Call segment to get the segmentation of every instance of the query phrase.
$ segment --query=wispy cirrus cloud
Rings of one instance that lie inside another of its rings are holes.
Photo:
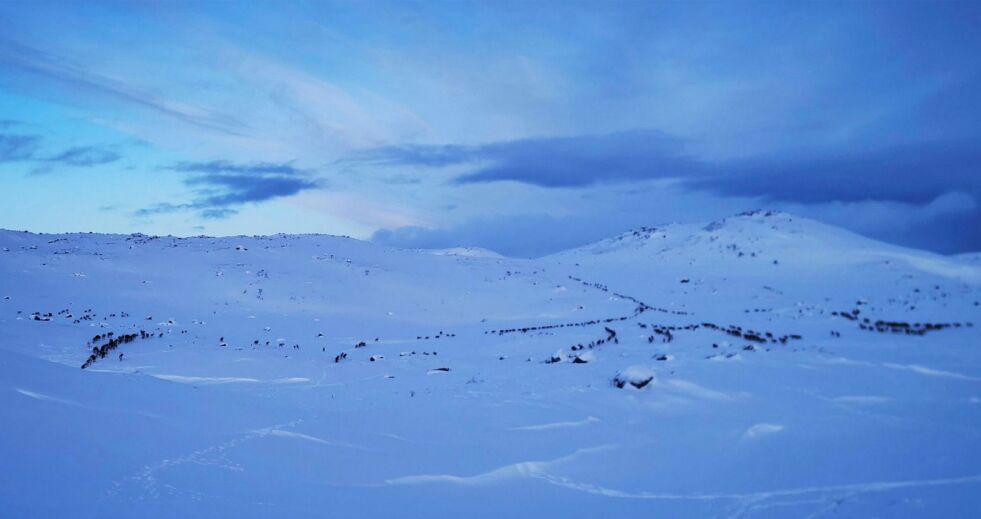
[[[231,116],[197,105],[170,99],[136,87],[122,80],[92,72],[85,67],[59,56],[25,45],[0,39],[0,69],[6,77],[4,83],[15,83],[20,79],[29,87],[35,85],[38,79],[75,93],[79,92],[123,102],[150,110],[198,127],[238,136],[248,132],[248,125]]]

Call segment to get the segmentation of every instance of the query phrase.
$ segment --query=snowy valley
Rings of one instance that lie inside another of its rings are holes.
[[[892,246],[786,213],[753,212],[706,224],[645,228],[581,248],[533,260],[511,259],[478,249],[400,250],[346,238],[318,235],[194,238],[88,234],[46,235],[0,230],[0,403],[4,415],[0,435],[0,517],[36,517],[362,517],[371,516],[434,517],[971,517],[981,502],[981,266],[976,255],[944,256]]]

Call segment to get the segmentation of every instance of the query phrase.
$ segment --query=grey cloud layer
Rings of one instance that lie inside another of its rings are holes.
[[[661,178],[678,178],[689,188],[729,195],[752,196],[770,200],[809,203],[838,201],[889,200],[922,205],[948,192],[964,192],[981,197],[981,141],[935,141],[858,151],[816,152],[713,162],[700,159],[686,152],[685,141],[658,132],[635,131],[601,136],[586,136],[523,140],[474,146],[408,146],[380,148],[363,153],[351,159],[378,165],[440,167],[450,165],[470,165],[472,170],[454,179],[457,184],[515,181],[545,187],[583,187],[601,183],[629,182]]]

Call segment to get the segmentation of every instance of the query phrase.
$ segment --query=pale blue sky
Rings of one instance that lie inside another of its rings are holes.
[[[38,231],[142,232],[179,235],[308,232],[345,234],[395,245],[438,247],[478,244],[516,255],[540,255],[642,225],[710,219],[758,206],[789,210],[897,243],[947,252],[981,250],[981,35],[978,3],[542,2],[7,2],[0,5],[0,227]]]

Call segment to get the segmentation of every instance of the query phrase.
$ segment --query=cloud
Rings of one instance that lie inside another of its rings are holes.
[[[56,155],[43,159],[48,162],[56,162],[71,166],[80,167],[88,167],[115,162],[121,158],[119,154],[109,149],[96,146],[80,146],[70,148]]]
[[[785,426],[779,424],[763,423],[758,423],[745,430],[742,436],[742,440],[750,440],[759,439],[763,437],[772,435],[781,432],[785,429]]]
[[[510,180],[530,183],[546,187],[577,187],[602,182],[620,182],[655,178],[684,177],[701,174],[703,164],[685,153],[683,140],[652,131],[635,131],[601,136],[586,136],[516,141],[484,147],[481,152],[492,164],[457,178],[456,182],[462,184]]]
[[[551,188],[585,187],[603,183],[624,183],[661,178],[677,178],[690,189],[706,191],[728,196],[744,196],[779,202],[821,203],[839,201],[886,200],[923,205],[948,192],[959,191],[981,195],[981,142],[973,140],[943,140],[855,150],[801,152],[797,154],[711,161],[698,158],[686,152],[688,144],[685,140],[648,129],[605,135],[530,139],[473,146],[404,146],[379,148],[362,153],[349,159],[372,165],[434,168],[452,165],[468,165],[471,169],[455,179],[456,184],[469,184],[510,181]]]
[[[295,175],[308,173],[308,171],[296,168],[290,163],[280,163],[258,162],[243,164],[238,164],[223,160],[217,160],[208,162],[180,162],[170,168],[175,171],[214,174],[221,174],[228,173],[248,175],[265,175],[269,174],[288,175]]]
[[[946,254],[969,251],[981,251],[981,206],[975,197],[966,193],[952,192],[940,196],[926,204],[921,205],[888,201],[877,201],[833,202],[814,204],[778,204],[780,209],[835,225],[841,226],[877,239],[906,246],[930,250]]]
[[[670,178],[674,188],[639,195],[650,205],[674,207],[674,213],[666,218],[688,221],[707,219],[708,207],[748,204],[746,209],[762,206],[779,208],[841,226],[883,241],[945,253],[981,250],[981,142],[968,139],[915,142],[882,147],[845,148],[713,161],[689,155],[687,141],[652,131],[640,130],[599,136],[541,138],[478,145],[392,146],[369,150],[349,159],[371,167],[436,169],[452,166],[463,171],[452,183],[472,187],[506,180],[555,190],[556,196],[569,192],[594,193],[605,188],[642,186],[654,179]],[[461,223],[425,227],[411,226],[376,232],[373,241],[406,248],[485,247],[506,255],[536,256],[587,243],[636,225],[664,222],[664,215],[645,209],[620,193],[617,204],[570,200],[572,215],[560,217],[529,214],[478,217]],[[702,193],[697,205],[683,208],[673,201]]]
[[[0,70],[4,70],[7,84],[21,79],[25,89],[31,89],[39,78],[66,89],[70,93],[84,93],[123,102],[151,110],[195,126],[232,135],[241,136],[249,129],[247,125],[233,117],[198,106],[165,98],[140,89],[119,80],[98,74],[68,60],[32,47],[13,42],[0,40]]]
[[[205,196],[196,202],[199,206],[220,208],[250,202],[259,202],[275,198],[293,195],[301,191],[317,187],[319,183],[303,178],[297,178],[282,176],[261,176],[230,174],[220,174],[194,177],[187,179],[185,183],[191,186],[204,186],[199,192],[204,193],[210,192],[209,188],[219,188],[220,193]]]
[[[347,161],[362,162],[370,165],[436,167],[465,164],[474,165],[473,170],[455,179],[457,185],[511,180],[546,187],[581,187],[599,183],[625,182],[655,178],[682,177],[702,174],[708,166],[685,152],[685,140],[652,130],[636,130],[605,135],[525,139],[472,146],[445,145],[427,146],[416,145],[384,147],[371,150],[350,157]]]
[[[134,216],[143,217],[152,216],[158,214],[164,214],[195,209],[194,204],[176,204],[165,202],[148,207],[139,209],[134,212]]]
[[[210,208],[208,209],[204,209],[200,211],[201,217],[207,219],[224,219],[234,215],[238,213],[238,211],[234,209],[226,208]]]
[[[133,178],[151,178],[154,172],[138,168],[170,150],[196,151],[167,159],[177,182],[187,179],[186,194],[154,208],[161,211],[187,211],[206,218],[226,218],[245,205],[281,196],[300,214],[328,213],[318,220],[328,231],[367,235],[380,227],[428,226],[391,231],[390,240],[451,243],[455,238],[522,253],[546,250],[536,242],[543,235],[551,248],[575,243],[575,232],[559,228],[601,218],[610,233],[638,222],[625,210],[610,216],[609,208],[634,203],[617,193],[601,205],[583,195],[617,187],[622,193],[652,179],[671,179],[702,203],[674,204],[678,191],[636,196],[650,206],[674,208],[671,214],[644,212],[645,223],[700,220],[742,198],[850,215],[845,224],[854,228],[875,214],[893,219],[867,232],[888,232],[898,240],[949,244],[981,227],[968,206],[918,219],[923,226],[908,225],[905,214],[953,192],[981,201],[971,164],[977,164],[969,138],[980,139],[981,76],[977,63],[976,6],[829,9],[818,6],[792,9],[712,7],[683,12],[637,4],[598,10],[570,8],[479,10],[480,37],[424,28],[443,26],[459,14],[438,8],[410,9],[401,16],[379,17],[373,8],[348,10],[339,18],[305,10],[231,19],[219,10],[191,25],[141,9],[110,14],[61,4],[10,12],[0,42],[0,89],[7,91],[8,117],[62,125],[61,136],[130,134],[156,144],[154,151],[112,147],[130,159]],[[279,177],[310,181],[315,176],[249,160],[297,158],[300,164],[322,164],[350,150],[382,145],[335,164],[354,173],[337,177],[338,188],[319,192]],[[89,181],[74,204],[88,205],[105,190]],[[513,247],[491,232],[507,234],[513,229],[492,221],[499,218],[522,228]],[[243,217],[221,228],[243,232],[265,224]],[[0,133],[32,133],[31,124],[0,125]],[[349,206],[340,211],[341,183],[356,191]],[[43,144],[32,158],[55,156],[64,149]],[[62,163],[17,163],[16,168],[59,169]],[[240,161],[171,163],[201,156]],[[23,194],[44,205],[49,189]],[[297,203],[325,195],[318,210]],[[190,224],[175,221],[160,229],[173,233]],[[290,231],[296,222],[266,223]],[[540,212],[521,221],[509,213]],[[44,37],[56,21],[58,38]],[[250,183],[235,176],[263,177]],[[318,18],[323,24],[294,23]]]
[[[482,146],[442,145],[400,145],[398,146],[388,146],[370,149],[353,154],[340,162],[358,162],[379,165],[406,165],[432,167],[439,167],[464,163],[473,161],[485,154]]]
[[[40,135],[0,133],[0,163],[9,162],[29,162],[36,165],[31,171],[32,174],[45,174],[51,171],[50,164],[55,163],[67,166],[78,167],[88,167],[110,163],[119,160],[121,156],[110,149],[98,146],[79,146],[70,148],[50,156],[44,157],[40,156],[38,151],[41,147],[43,140]]]
[[[948,192],[959,191],[981,195],[981,141],[938,141],[894,146],[887,148],[823,154],[813,153],[792,157],[768,157],[716,164],[714,174],[688,179],[690,188],[709,190],[724,195],[760,196],[770,200],[815,203],[839,201],[887,200],[915,204],[926,204]]]
[[[235,207],[250,203],[259,203],[282,197],[292,196],[303,191],[321,187],[322,183],[308,177],[308,171],[294,167],[291,163],[270,163],[266,162],[240,163],[221,160],[206,162],[189,162],[179,163],[167,169],[194,174],[184,180],[185,185],[193,187],[196,196],[191,202],[175,204],[167,202],[136,210],[135,215],[140,217],[191,210],[197,211],[203,219],[224,219],[239,213]]]
[[[0,134],[0,163],[29,160],[33,157],[41,141],[40,137],[36,135],[4,134]]]

